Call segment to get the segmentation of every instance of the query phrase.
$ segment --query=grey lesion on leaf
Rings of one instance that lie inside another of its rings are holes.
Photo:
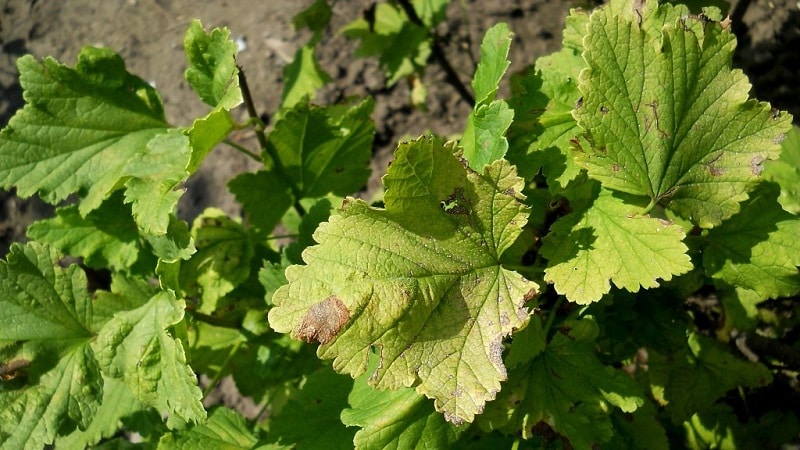
[[[762,164],[766,159],[758,154],[751,159],[750,163],[751,173],[755,176],[760,176],[764,169]]]
[[[344,303],[337,297],[332,295],[324,300],[313,305],[308,310],[295,334],[299,338],[307,342],[317,341],[321,344],[327,344],[335,338],[350,318],[350,312]]]
[[[724,170],[716,164],[723,156],[723,153],[720,152],[719,154],[715,156],[712,160],[705,164],[711,176],[721,176],[724,172]]]
[[[5,381],[9,381],[12,380],[18,376],[21,370],[26,368],[30,366],[31,361],[23,358],[19,359],[12,360],[6,363],[0,363],[0,378]]]

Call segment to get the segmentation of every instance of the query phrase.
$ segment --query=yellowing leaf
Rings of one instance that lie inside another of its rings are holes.
[[[335,370],[357,376],[365,371],[370,348],[377,348],[381,362],[369,381],[381,389],[415,385],[418,392],[435,399],[435,408],[454,424],[472,420],[500,389],[507,372],[502,361],[502,339],[527,320],[526,301],[535,295],[539,286],[500,266],[500,254],[514,242],[526,221],[527,209],[518,200],[523,184],[509,164],[501,159],[488,166],[482,175],[469,170],[445,147],[434,141],[424,139],[401,145],[386,177],[386,209],[370,208],[365,202],[348,198],[339,214],[320,226],[314,236],[319,245],[307,249],[303,255],[308,265],[288,267],[286,274],[289,284],[275,292],[268,321],[275,330],[323,343],[317,354],[324,358],[333,358]]]

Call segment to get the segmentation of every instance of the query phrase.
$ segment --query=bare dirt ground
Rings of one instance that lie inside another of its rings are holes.
[[[296,13],[311,4],[313,0],[218,1],[158,0],[66,0],[60,1],[0,0],[0,128],[24,104],[15,66],[16,58],[27,53],[40,58],[51,56],[71,66],[83,45],[107,46],[122,54],[131,72],[154,84],[162,94],[169,122],[183,127],[207,111],[182,78],[186,65],[182,44],[184,32],[193,18],[200,18],[206,28],[226,26],[243,45],[237,61],[245,69],[258,109],[268,116],[278,108],[282,86],[282,69],[292,58],[295,50],[306,42],[309,35],[293,31],[290,20]],[[325,104],[350,96],[373,95],[377,103],[373,116],[378,130],[370,189],[376,189],[399,139],[431,132],[445,136],[461,132],[470,107],[460,99],[440,68],[432,63],[423,80],[429,88],[428,112],[418,111],[408,105],[408,86],[402,82],[390,89],[384,88],[384,77],[373,60],[353,59],[354,45],[336,32],[343,26],[363,14],[373,1],[336,1],[333,22],[318,53],[321,65],[336,81],[322,90],[317,102]],[[507,21],[515,35],[510,57],[512,74],[532,64],[537,58],[560,48],[561,32],[568,9],[580,3],[569,0],[511,0],[487,1],[465,0],[453,3],[448,12],[449,21],[438,30],[445,38],[445,51],[465,83],[470,79],[483,32],[496,22]],[[800,117],[800,4],[795,0],[753,0],[735,29],[741,40],[734,63],[745,70],[754,84],[754,95]],[[226,182],[236,174],[257,168],[254,162],[227,148],[215,150],[188,183],[179,214],[189,220],[208,206],[216,206],[233,215],[240,213],[227,189]],[[36,199],[19,199],[12,193],[0,191],[0,257],[4,256],[11,242],[24,240],[26,227],[34,220],[52,215],[52,208]],[[244,145],[257,146],[244,135],[238,137]],[[220,390],[223,395],[236,392],[232,387]]]
[[[156,0],[66,0],[62,1],[0,0],[0,127],[4,125],[23,102],[14,61],[25,53],[41,58],[51,56],[71,66],[83,45],[107,46],[122,54],[131,72],[154,84],[160,90],[170,122],[176,125],[188,125],[207,110],[183,79],[186,63],[182,46],[183,35],[191,19],[199,17],[207,28],[225,26],[244,46],[237,59],[247,73],[258,109],[269,116],[279,106],[283,67],[292,59],[295,49],[307,42],[308,35],[292,30],[291,18],[312,0],[226,1]],[[461,132],[469,107],[445,81],[445,74],[433,63],[424,77],[429,93],[428,112],[419,112],[408,105],[408,86],[402,82],[390,89],[384,88],[384,78],[374,60],[353,59],[354,45],[336,32],[371,6],[371,1],[338,1],[335,5],[333,22],[318,53],[321,64],[336,81],[324,89],[317,100],[323,104],[350,96],[372,95],[376,98],[375,120],[378,132],[375,145],[374,174],[369,187],[376,188],[399,138],[406,136],[415,137],[426,132],[447,135]],[[505,0],[486,2],[470,0],[453,3],[448,12],[449,21],[438,30],[445,38],[445,51],[465,83],[470,79],[483,32],[496,22],[507,21],[515,35],[510,57],[512,63],[510,74],[521,70],[542,56],[558,49],[565,15],[576,5],[592,7],[591,3],[568,0]],[[739,25],[740,43],[735,62],[752,77],[755,95],[800,117],[800,62],[797,47],[800,42],[800,10],[795,0],[753,0]],[[190,220],[209,205],[219,206],[231,215],[239,212],[225,184],[235,174],[255,168],[254,162],[229,149],[216,149],[189,183],[180,207],[181,216]],[[5,254],[10,242],[23,240],[29,222],[52,213],[52,208],[36,200],[23,200],[0,190],[0,256]]]

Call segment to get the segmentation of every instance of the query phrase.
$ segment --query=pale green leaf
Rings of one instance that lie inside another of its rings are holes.
[[[296,194],[302,197],[320,197],[332,192],[337,195],[343,196],[359,190],[365,185],[370,173],[369,163],[375,126],[369,116],[374,108],[374,102],[369,98],[347,110],[341,117],[334,116],[336,110],[312,106],[305,103],[300,103],[286,113],[269,135],[267,144],[269,154],[276,155],[286,170],[288,176],[297,189]]]
[[[197,251],[191,258],[180,265],[180,283],[186,295],[200,295],[202,300],[198,310],[209,315],[216,309],[217,301],[230,292],[250,276],[250,263],[255,251],[246,231],[239,222],[230,219],[221,209],[209,208],[196,218],[192,227],[192,235]]]
[[[653,204],[660,202],[683,217],[705,228],[716,226],[736,212],[761,173],[763,160],[778,157],[780,137],[790,128],[791,115],[771,111],[769,104],[748,100],[749,83],[740,70],[731,70],[731,60],[735,44],[735,36],[720,23],[687,14],[685,7],[679,8],[649,0],[635,11],[626,2],[619,0],[618,7],[627,6],[628,14],[614,14],[611,8],[600,8],[591,15],[583,56],[589,68],[581,73],[580,86],[584,101],[575,114],[579,124],[589,133],[593,144],[580,159],[592,177],[601,181],[606,188],[646,197]]]
[[[494,25],[485,33],[480,49],[480,58],[472,82],[473,90],[475,94],[476,106],[489,104],[494,100],[500,83],[510,64],[507,58],[510,49],[512,34],[507,24],[502,22]]]
[[[752,197],[742,204],[740,211],[721,225],[709,231],[703,251],[703,264],[708,275],[731,286],[756,291],[762,300],[780,297],[789,297],[800,291],[800,238],[800,218],[783,210],[777,201],[779,190],[777,185],[770,183],[761,183],[757,189],[752,192]]]
[[[356,430],[344,426],[339,418],[341,411],[347,407],[347,395],[354,383],[347,377],[339,375],[326,368],[309,374],[300,390],[291,396],[279,415],[271,420],[268,438],[270,442],[290,446],[298,450],[314,450],[318,449],[335,450],[349,450],[353,448],[353,440]]]
[[[59,268],[59,255],[47,246],[37,243],[30,243],[24,246],[17,244],[12,245],[6,261],[0,261],[0,303],[3,313],[0,317],[0,341],[20,342],[19,349],[14,355],[6,353],[8,364],[16,360],[35,384],[19,386],[15,389],[5,388],[0,391],[0,440],[5,448],[40,448],[47,443],[51,443],[62,427],[68,430],[77,424],[83,427],[88,426],[102,399],[102,380],[99,367],[91,347],[93,315],[92,302],[86,290],[86,277],[75,264],[66,269]]]
[[[182,343],[170,334],[169,327],[181,321],[184,314],[185,302],[176,299],[172,294],[163,291],[156,294],[140,307],[118,313],[103,326],[95,342],[98,359],[105,374],[122,380],[142,404],[153,407],[162,414],[168,415],[167,424],[172,429],[189,422],[204,421],[206,413],[201,403],[202,394],[197,385],[197,380],[191,368],[187,365]]]
[[[167,131],[162,104],[155,90],[142,80],[128,73],[121,58],[110,50],[86,47],[80,52],[76,69],[68,68],[47,57],[40,65],[32,56],[21,57],[18,62],[26,106],[15,115],[0,135],[0,186],[7,188],[16,186],[18,195],[26,197],[38,192],[45,201],[55,203],[77,192],[83,197],[78,210],[83,215],[100,206],[103,200],[129,175],[124,170],[149,151],[147,145],[154,137]]]
[[[230,113],[225,109],[218,107],[210,112],[204,117],[196,119],[193,123],[191,128],[187,132],[192,152],[186,171],[190,174],[194,174],[200,166],[203,160],[214,147],[225,139],[234,128],[235,125]]]
[[[463,148],[463,156],[474,170],[480,170],[488,164],[504,157],[508,149],[508,143],[505,134],[513,120],[514,110],[510,109],[506,102],[501,100],[497,100],[485,105],[479,105],[469,116],[467,126],[460,142]]]
[[[66,271],[59,268],[59,257],[55,251],[47,246],[37,243],[30,243],[24,246],[17,244],[12,245],[6,262],[0,261],[0,301],[3,305],[3,313],[0,317],[0,340],[7,341],[81,339],[88,339],[92,337],[92,303],[86,290],[86,277],[77,265],[72,265]]]
[[[312,100],[315,98],[317,90],[326,84],[331,81],[331,77],[322,69],[315,55],[315,47],[311,45],[307,45],[298,49],[292,62],[284,67],[283,72],[284,76],[283,91],[281,101],[281,109],[289,109],[305,99]]]
[[[794,214],[800,214],[800,127],[794,126],[787,135],[781,146],[781,155],[779,159],[772,161],[766,161],[763,174],[765,179],[773,181],[779,184],[781,188],[781,192],[778,199],[785,210]]]
[[[351,407],[341,412],[341,421],[348,426],[358,426],[363,428],[356,433],[354,440],[355,448],[360,449],[387,448],[398,449],[439,448],[450,448],[467,426],[456,427],[446,422],[442,416],[435,411],[431,402],[411,388],[401,388],[395,391],[385,391],[377,390],[368,384],[367,372],[356,379],[348,400]],[[370,359],[369,372],[374,371],[379,359],[374,355]]]
[[[38,347],[39,352],[32,357],[31,367],[24,369],[32,380],[36,380],[35,384],[14,390],[1,389],[0,394],[0,445],[1,449],[43,448],[47,444],[52,443],[58,432],[73,429],[76,424],[86,428],[95,415],[102,398],[103,383],[97,361],[88,340],[70,345],[63,342],[47,343]],[[27,356],[32,351],[28,349],[24,352]]]
[[[127,270],[136,262],[142,249],[142,245],[136,224],[133,220],[130,206],[124,204],[120,195],[113,195],[97,209],[82,217],[75,204],[57,209],[55,218],[37,221],[28,228],[27,233],[30,238],[53,246],[63,253],[82,257],[85,264],[93,268],[102,268],[106,267],[119,271]]]
[[[523,182],[507,162],[500,160],[487,167],[482,175],[466,169],[448,148],[435,141],[424,139],[401,145],[384,181],[386,209],[371,208],[362,200],[346,199],[339,215],[319,227],[313,238],[321,244],[307,249],[303,256],[308,265],[288,267],[286,274],[289,284],[276,291],[268,320],[275,330],[324,344],[317,350],[321,358],[334,358],[335,370],[357,376],[364,372],[370,348],[380,348],[381,365],[369,380],[381,389],[417,385],[418,392],[436,400],[434,405],[453,423],[469,422],[498,391],[507,374],[501,358],[503,338],[527,321],[526,302],[535,294],[539,286],[500,266],[500,254],[515,241],[526,221],[527,209],[519,200]]]
[[[514,111],[503,101],[495,99],[499,85],[510,63],[507,59],[512,35],[506,23],[498,23],[486,32],[481,45],[481,57],[472,81],[472,85],[476,99],[476,104],[467,121],[467,125],[461,140],[464,156],[469,162],[472,169],[480,171],[485,165],[503,157],[508,149],[508,142],[504,136],[514,117]]]
[[[156,136],[147,143],[146,149],[138,153],[124,169],[124,175],[134,177],[126,183],[125,199],[126,203],[132,203],[132,211],[134,219],[145,234],[161,235],[165,234],[179,199],[185,190],[177,187],[190,176],[186,169],[191,155],[188,137],[179,130],[173,129]]]
[[[133,395],[128,387],[122,381],[108,377],[103,377],[103,385],[102,402],[96,412],[92,421],[85,430],[77,429],[68,435],[56,438],[56,448],[86,448],[96,444],[102,439],[110,438],[118,432],[122,425],[122,420],[131,415],[141,412],[144,408]]]
[[[239,88],[238,71],[235,60],[238,45],[230,39],[230,32],[225,28],[221,29],[215,28],[209,35],[203,28],[199,20],[193,20],[184,37],[184,47],[189,64],[184,77],[203,101],[213,107],[219,106],[228,110],[240,104],[242,100],[241,92]]]
[[[172,262],[189,259],[196,251],[194,240],[189,231],[188,225],[185,221],[177,219],[173,214],[169,219],[169,223],[165,235],[155,236],[149,235],[145,237],[152,248],[154,255],[164,262]]]
[[[431,53],[431,37],[428,30],[411,22],[400,6],[395,4],[382,2],[375,5],[374,14],[370,21],[366,19],[359,19],[347,25],[341,32],[348,38],[361,40],[361,44],[356,52],[356,56],[360,57],[371,56],[378,56],[381,69],[386,73],[388,86],[393,85],[399,80],[423,69]]]
[[[614,431],[610,415],[613,406],[624,412],[632,412],[644,404],[644,397],[635,381],[620,370],[602,364],[597,357],[595,350],[598,327],[590,318],[564,323],[561,331],[555,334],[544,350],[528,363],[511,370],[508,383],[500,393],[496,402],[487,405],[487,411],[479,419],[483,426],[502,430],[509,433],[522,433],[523,438],[531,438],[533,430],[541,421],[568,439],[573,448],[589,448],[608,441],[613,437]],[[538,316],[531,320],[529,327],[542,327],[541,320]],[[544,339],[545,333],[534,333]]]
[[[686,253],[688,249],[682,241],[685,235],[681,226],[666,221],[640,214],[641,208],[629,205],[609,191],[598,187],[594,182],[589,182],[574,196],[585,199],[581,203],[571,202],[572,212],[560,219],[550,228],[550,232],[543,240],[541,254],[548,259],[548,266],[545,272],[545,280],[555,285],[556,291],[576,303],[587,304],[598,300],[609,291],[611,281],[617,287],[636,293],[641,287],[652,288],[659,286],[659,279],[669,280],[692,269],[690,257]]]
[[[195,426],[190,429],[163,435],[159,441],[157,449],[177,450],[181,449],[190,450],[228,450],[251,449],[256,448],[257,438],[250,429],[244,418],[236,412],[223,406],[211,412],[206,422]]]

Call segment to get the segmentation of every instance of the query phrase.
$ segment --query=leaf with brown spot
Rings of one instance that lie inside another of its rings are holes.
[[[338,333],[347,322],[350,316],[348,309],[340,299],[335,296],[330,296],[324,300],[311,306],[302,321],[298,329],[295,333],[297,337],[307,342],[317,341],[321,344],[328,344]]]

